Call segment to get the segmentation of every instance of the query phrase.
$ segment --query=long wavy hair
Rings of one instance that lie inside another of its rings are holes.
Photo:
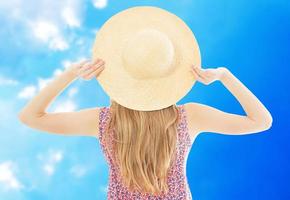
[[[175,150],[177,143],[177,125],[179,122],[178,108],[175,104],[163,109],[151,111],[140,111],[131,109],[124,107],[112,100],[111,101],[110,111],[111,113],[111,117],[107,127],[107,131],[112,131],[112,135],[110,139],[113,147],[112,151],[108,151],[113,153],[113,160],[117,162],[117,166],[119,167],[122,179],[127,186],[132,191],[137,190],[141,192],[147,192],[153,194],[160,194],[163,192],[168,193],[167,178],[167,174],[175,156]],[[109,139],[108,134],[105,134],[105,138]]]

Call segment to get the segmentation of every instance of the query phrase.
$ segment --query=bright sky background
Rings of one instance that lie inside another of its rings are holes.
[[[106,199],[108,179],[108,168],[97,139],[89,137],[67,137],[34,130],[20,123],[17,117],[18,111],[41,89],[73,62],[91,56],[91,47],[99,27],[112,15],[124,9],[139,5],[154,5],[168,10],[176,14],[186,22],[195,34],[200,46],[203,68],[211,67],[226,66],[258,97],[271,112],[274,120],[272,128],[262,133],[238,136],[204,133],[197,137],[189,156],[187,166],[187,175],[193,198],[199,200],[245,200],[255,200],[259,199],[270,200],[290,200],[289,179],[290,158],[289,93],[289,66],[290,6],[289,1],[273,0],[234,1],[222,0],[137,1],[73,0],[52,1],[46,0],[10,0],[0,2],[0,131],[0,200],[47,200],[70,199],[99,200]],[[53,112],[78,110],[84,108],[109,105],[109,98],[95,79],[91,81],[77,80],[68,87],[47,110]],[[191,101],[204,103],[229,112],[245,114],[236,99],[217,81],[208,87],[198,82],[178,104]]]

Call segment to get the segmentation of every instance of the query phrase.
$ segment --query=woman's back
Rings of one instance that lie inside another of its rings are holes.
[[[177,127],[177,139],[178,139],[175,151],[175,158],[168,172],[167,181],[168,187],[169,189],[167,194],[162,194],[158,196],[147,193],[135,192],[131,192],[123,183],[120,176],[119,169],[110,155],[109,150],[112,143],[106,144],[104,138],[104,134],[113,134],[111,133],[105,133],[106,127],[108,124],[111,115],[109,107],[102,107],[100,111],[99,118],[99,139],[101,147],[109,166],[109,183],[107,196],[109,200],[122,199],[130,200],[131,199],[137,200],[144,199],[163,199],[170,200],[174,199],[179,200],[191,200],[192,197],[187,180],[186,173],[186,163],[187,159],[192,143],[189,133],[186,113],[183,105],[177,105],[180,121]]]

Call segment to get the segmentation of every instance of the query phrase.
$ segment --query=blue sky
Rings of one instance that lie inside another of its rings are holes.
[[[233,1],[226,0],[212,1],[207,0],[151,1],[137,1],[75,0],[53,1],[43,0],[35,1],[11,0],[0,2],[0,114],[0,199],[10,200],[83,199],[105,199],[108,180],[108,168],[97,139],[89,137],[65,136],[36,131],[20,123],[17,118],[18,111],[41,89],[73,62],[91,56],[92,43],[99,28],[110,16],[124,9],[139,5],[151,5],[160,7],[176,14],[188,24],[194,33],[200,46],[203,68],[226,66],[257,96],[272,113],[273,123],[271,129],[257,134],[235,136],[210,133],[203,133],[197,137],[188,158],[187,175],[193,198],[199,200],[240,200],[272,199],[279,200],[290,199],[289,181],[290,177],[290,147],[289,94],[290,16],[290,1],[275,0]],[[78,110],[84,108],[109,105],[109,98],[95,79],[90,81],[78,80],[72,83],[53,103],[47,110],[53,112]],[[197,82],[190,92],[176,104],[182,104],[190,101],[204,103],[228,112],[244,114],[243,109],[237,101],[218,81],[208,86]]]

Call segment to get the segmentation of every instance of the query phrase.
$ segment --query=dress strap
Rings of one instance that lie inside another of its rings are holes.
[[[105,131],[109,117],[109,107],[101,107],[99,111],[99,137],[103,137],[103,135]]]
[[[180,114],[180,119],[181,117],[180,121],[178,129],[179,129],[180,134],[180,138],[182,138],[182,139],[189,148],[191,147],[192,143],[189,131],[188,124],[188,120],[187,115],[184,104],[180,105],[178,105]]]
[[[110,117],[110,107],[102,107],[100,108],[99,117],[99,140],[101,148],[103,152],[108,163],[111,164],[112,162],[110,154],[110,145],[112,144],[107,144],[107,143],[104,136],[106,135],[104,134],[110,134],[107,130],[109,123],[108,124]],[[111,140],[108,141],[112,142]]]

